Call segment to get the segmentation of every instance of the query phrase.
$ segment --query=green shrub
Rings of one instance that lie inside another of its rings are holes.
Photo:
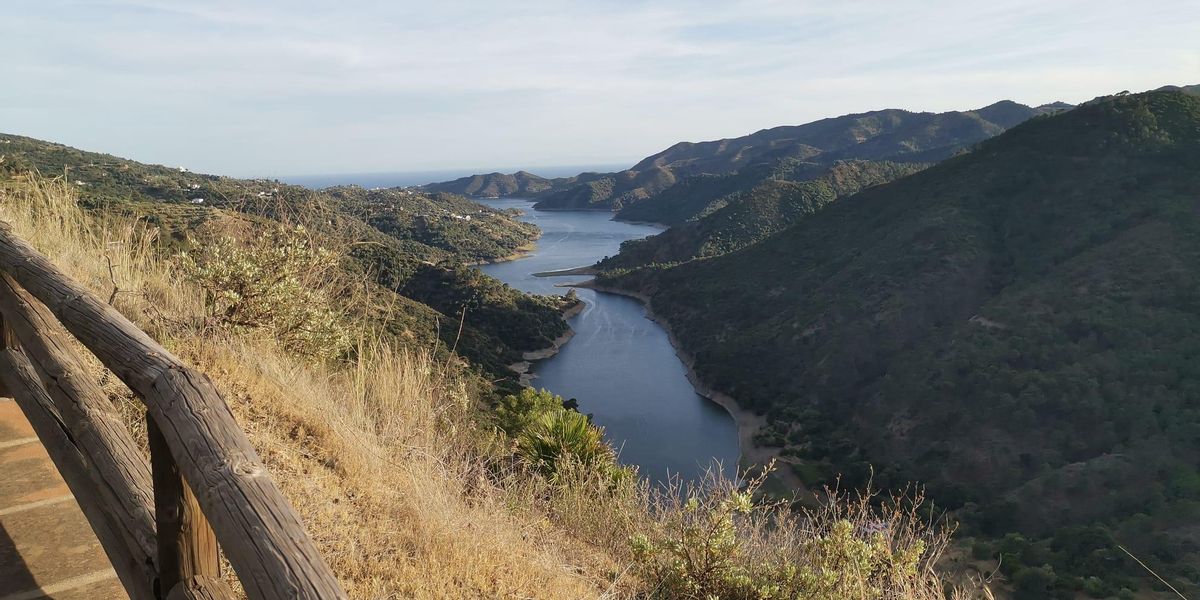
[[[560,460],[570,456],[582,465],[605,469],[614,465],[614,453],[604,440],[602,430],[591,424],[586,415],[559,406],[543,413],[521,433],[518,439],[519,454],[537,470],[548,476],[553,475]]]
[[[226,235],[200,241],[190,240],[190,249],[179,256],[182,272],[204,290],[209,323],[239,331],[263,330],[276,337],[290,350],[315,358],[334,358],[344,353],[351,343],[341,315],[327,291],[330,273],[337,267],[337,256],[316,244],[303,227],[280,226],[273,227],[253,241],[244,244]]]
[[[526,387],[520,390],[518,394],[504,396],[499,402],[495,410],[495,416],[498,426],[511,436],[518,436],[543,415],[555,409],[563,408],[562,398],[546,390],[538,390]]]
[[[701,492],[688,492],[685,500],[659,507],[658,529],[634,535],[631,542],[637,568],[657,598],[708,600],[776,600],[793,599],[834,600],[868,598],[942,599],[946,582],[933,575],[931,568],[947,538],[918,515],[920,499],[896,498],[884,503],[883,510],[873,508],[868,496],[850,503],[832,491],[827,504],[819,510],[791,513],[785,504],[756,502],[755,495],[763,480],[758,478],[742,489],[729,482],[717,482]]]
[[[1057,577],[1047,565],[1042,567],[1030,567],[1022,569],[1013,576],[1014,596],[1015,600],[1043,600],[1052,597],[1053,588]]]

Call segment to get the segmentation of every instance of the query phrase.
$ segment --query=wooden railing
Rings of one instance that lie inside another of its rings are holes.
[[[87,517],[121,581],[133,600],[190,598],[227,599],[235,597],[220,578],[219,543],[249,598],[346,598],[343,591],[306,532],[298,516],[269,475],[221,395],[206,376],[186,366],[117,311],[65,275],[0,222],[0,381],[24,412]],[[89,377],[66,332],[74,336],[146,404],[150,455],[149,462],[96,382]]]

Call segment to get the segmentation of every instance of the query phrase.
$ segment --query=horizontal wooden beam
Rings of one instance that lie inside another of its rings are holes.
[[[145,401],[149,414],[154,418],[183,475],[211,523],[219,541],[250,598],[338,599],[347,597],[306,532],[298,515],[269,475],[223,398],[208,378],[184,364],[117,311],[58,270],[50,261],[14,234],[7,223],[0,223],[0,269],[10,274],[19,285],[47,306],[67,329]]]

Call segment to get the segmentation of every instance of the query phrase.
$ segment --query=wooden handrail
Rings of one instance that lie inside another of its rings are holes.
[[[0,307],[6,327],[37,374],[69,438],[69,443],[88,459],[86,473],[92,484],[89,488],[112,516],[113,526],[123,539],[121,549],[107,552],[117,571],[124,571],[123,580],[138,578],[139,594],[133,594],[136,600],[151,589],[156,575],[156,546],[151,482],[149,465],[111,403],[95,381],[87,376],[82,362],[56,320],[44,306],[22,289],[7,275],[0,273]]]
[[[140,553],[138,548],[128,546],[122,534],[121,520],[100,501],[101,496],[90,474],[91,462],[75,443],[28,358],[19,349],[7,347],[0,351],[0,377],[29,422],[74,496],[110,560],[123,586],[134,600],[154,599],[153,582],[156,575],[151,557]]]
[[[180,509],[176,522],[202,523],[206,517],[249,598],[339,599],[347,597],[306,532],[299,518],[268,473],[223,398],[208,378],[184,364],[118,312],[58,270],[52,263],[13,233],[8,223],[0,223],[0,270],[13,278],[8,287],[15,292],[22,288],[43,304],[66,328],[142,399],[157,430],[159,447],[169,451],[169,456],[155,458],[156,503],[168,502]],[[196,550],[205,556],[180,559],[188,564],[174,567],[166,579],[173,587],[155,590],[159,597],[225,598],[225,593],[204,583],[214,579],[210,568],[202,564],[216,551],[202,548],[203,527],[193,529],[202,535],[180,535],[179,530],[164,531],[164,515],[159,515],[157,533],[158,556],[163,556],[164,535],[184,554]],[[170,459],[186,483],[174,489],[156,489],[161,477],[165,485],[172,477],[158,468],[160,462],[168,469]],[[4,377],[4,382],[14,394],[37,395],[26,380],[14,375]],[[12,348],[3,351],[3,360],[16,367],[25,354]],[[203,515],[187,512],[189,487]],[[6,303],[0,303],[0,309],[7,318],[14,310]]]

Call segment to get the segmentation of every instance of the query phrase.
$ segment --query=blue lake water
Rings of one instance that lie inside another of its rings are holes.
[[[643,477],[662,482],[670,475],[695,480],[717,462],[730,474],[737,468],[738,444],[735,422],[724,409],[696,393],[686,377],[686,370],[669,342],[666,332],[647,317],[641,303],[629,298],[582,289],[577,290],[587,308],[569,321],[576,334],[556,356],[533,364],[534,386],[579,401],[580,411],[594,415],[594,422],[603,427],[610,442],[619,450],[621,462],[638,466]],[[544,231],[535,251],[523,259],[479,267],[485,272],[520,290],[542,294],[562,294],[567,290],[557,285],[588,279],[580,276],[558,277],[533,277],[534,273],[589,265],[606,256],[616,254],[622,241],[641,238],[662,231],[658,227],[613,221],[610,213],[591,211],[537,211],[528,200],[510,198],[481,201],[497,209],[517,208],[525,212],[522,220],[538,225]]]

